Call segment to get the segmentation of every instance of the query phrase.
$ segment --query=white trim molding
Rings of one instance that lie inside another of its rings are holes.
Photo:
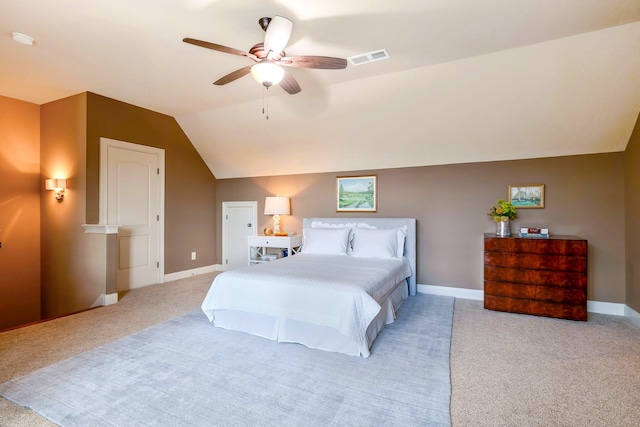
[[[625,305],[626,304],[595,301],[588,300],[587,303],[587,310],[588,312],[611,315],[624,316],[625,310]]]
[[[85,230],[85,234],[117,234],[118,232],[119,225],[95,224],[82,224],[82,226]]]
[[[104,297],[103,304],[105,306],[116,304],[118,301],[118,293],[112,293],[110,294],[104,294],[103,297]]]
[[[640,313],[639,313],[630,307],[625,305],[624,312],[624,316],[634,325],[639,328],[640,328]]]
[[[442,286],[418,284],[417,287],[417,292],[422,293],[435,295],[450,296],[457,298],[484,301],[484,291],[482,290],[463,288],[448,287]]]
[[[218,271],[223,271],[223,266],[220,264],[211,265],[182,271],[166,274],[164,275],[165,282],[177,280],[186,278],[197,275]]]
[[[625,304],[595,301],[587,301],[587,311],[593,313],[621,316],[627,317],[631,322],[640,327],[640,314],[636,312]],[[436,295],[451,296],[457,298],[484,301],[484,290],[462,288],[417,284],[417,292],[422,293]]]

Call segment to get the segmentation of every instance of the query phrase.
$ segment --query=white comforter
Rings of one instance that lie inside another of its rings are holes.
[[[412,274],[408,260],[359,258],[349,256],[300,254],[275,261],[223,272],[215,278],[202,304],[202,309],[211,322],[215,322],[215,310],[238,310],[291,319],[334,328],[366,348],[366,331],[369,324],[381,309],[381,304],[398,283]]]

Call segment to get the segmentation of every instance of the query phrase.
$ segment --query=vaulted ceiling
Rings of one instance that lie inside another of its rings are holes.
[[[0,95],[40,104],[88,91],[174,116],[217,178],[390,168],[624,151],[640,109],[640,0],[387,0],[346,0],[301,1],[289,0],[174,0],[152,1],[111,0],[0,0]],[[234,70],[252,64],[252,60],[183,43],[185,36],[247,51],[265,37],[258,19],[282,15],[293,21],[293,33],[285,50],[288,55],[319,55],[345,58],[385,48],[391,59],[336,70],[288,69],[303,91],[291,96],[276,86],[266,91],[248,75],[221,87],[211,83]],[[33,46],[20,45],[10,38],[13,31],[25,33],[36,39]],[[269,120],[262,112],[268,105]]]

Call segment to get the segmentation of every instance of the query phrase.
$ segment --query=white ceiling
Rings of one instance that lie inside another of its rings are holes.
[[[145,0],[0,0],[0,95],[40,104],[88,91],[174,116],[217,178],[374,169],[608,152],[624,150],[640,110],[640,0],[306,0]],[[284,15],[295,23],[286,54],[348,57],[385,48],[392,59],[340,70],[288,69],[302,87],[302,93],[290,96],[277,86],[268,91],[269,121],[263,114],[263,88],[248,75],[223,87],[211,83],[234,70],[252,64],[251,60],[182,43],[184,36],[200,39],[247,51],[265,36],[257,21],[262,16]],[[13,31],[27,33],[36,40],[33,46],[19,45],[10,38]]]

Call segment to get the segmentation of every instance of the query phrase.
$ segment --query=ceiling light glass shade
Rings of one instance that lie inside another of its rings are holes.
[[[259,83],[267,87],[278,84],[282,79],[284,75],[284,70],[279,66],[271,62],[261,62],[251,67],[251,73],[254,79]]]

